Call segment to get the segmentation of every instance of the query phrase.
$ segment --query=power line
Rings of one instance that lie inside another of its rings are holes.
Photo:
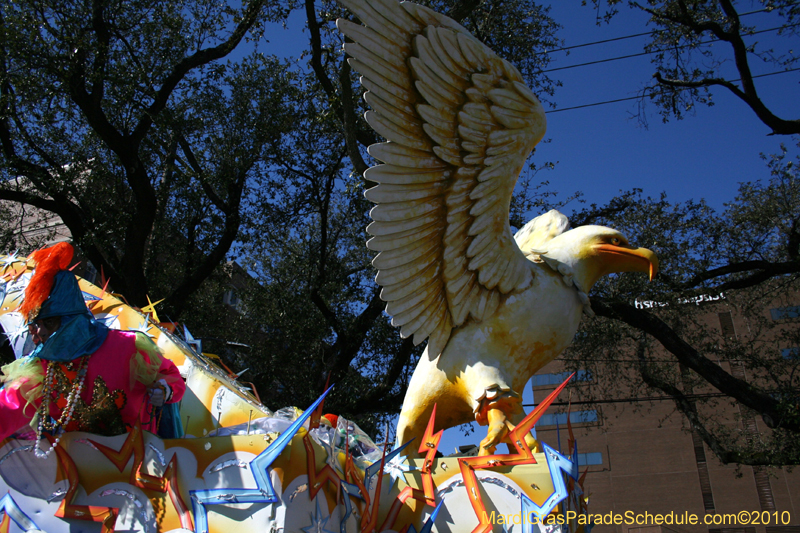
[[[639,99],[653,95],[649,94],[616,99],[593,103],[574,106],[565,108],[561,108],[549,111],[548,113],[553,113],[565,111],[585,108],[608,104]],[[752,76],[753,80],[754,79],[794,72],[800,70],[800,66],[795,68],[758,75]],[[729,80],[732,82],[742,81],[739,79]]]
[[[568,401],[552,402],[552,406],[584,405],[605,404],[642,402],[651,401],[671,401],[675,399],[670,396],[651,396],[649,397],[639,397],[619,398],[577,401]],[[687,399],[701,399],[721,397],[726,397],[730,395],[722,393],[706,393],[704,394],[688,394],[684,396]],[[538,404],[532,403],[523,403],[522,407],[534,407]]]
[[[599,44],[602,44],[624,40],[666,32],[666,30],[656,30],[649,32],[645,32],[623,36],[586,43],[564,47],[544,52],[547,54],[570,50]],[[739,14],[740,17],[764,12],[773,11],[769,9],[766,8]]]
[[[660,49],[658,50],[642,52],[620,56],[571,65],[544,70],[541,72],[546,73],[575,68],[625,59],[644,56],[661,52],[668,51],[668,49]],[[748,33],[747,35],[755,35],[793,27],[800,26],[800,23],[783,26]],[[688,44],[675,47],[678,49],[719,42],[719,39],[711,39],[692,44]]]
[[[638,37],[651,35],[654,33],[658,33],[658,31],[654,32],[645,32],[612,38],[602,40],[593,42],[586,43],[565,47],[545,52],[545,54],[549,54],[564,51],[566,51],[578,48],[619,41]]]

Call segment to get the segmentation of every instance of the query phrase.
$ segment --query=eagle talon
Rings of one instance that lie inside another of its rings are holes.
[[[479,456],[492,455],[495,453],[497,445],[506,440],[509,432],[513,427],[504,410],[497,408],[488,408],[486,414],[488,425],[487,436],[480,442]]]
[[[510,431],[521,422],[525,415],[521,408],[517,408],[518,402],[506,403],[493,402],[482,409],[479,418],[488,424],[487,436],[481,441],[478,456],[494,455],[498,444],[505,443],[509,446],[509,452],[513,452],[515,443],[509,437]],[[529,432],[523,437],[531,452],[536,453],[541,451],[539,443]],[[523,444],[518,439],[516,443],[520,450]]]

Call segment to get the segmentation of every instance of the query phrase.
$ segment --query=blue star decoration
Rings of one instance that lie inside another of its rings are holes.
[[[195,339],[184,324],[184,333],[185,343],[193,349],[198,355],[202,355],[202,341],[199,339]]]
[[[316,511],[311,517],[312,524],[302,529],[303,532],[308,533],[335,533],[325,528],[330,516],[322,518],[319,503],[319,497],[315,497]]]
[[[404,472],[411,470],[411,468],[407,463],[404,468],[403,462],[407,459],[398,455],[413,441],[413,438],[385,456],[384,468],[383,473],[388,474],[392,477],[392,484],[387,489],[391,489],[395,481],[402,475],[404,479]],[[364,484],[366,489],[369,490],[372,478],[380,469],[380,459],[367,467],[365,471]]]
[[[268,447],[251,462],[249,466],[257,486],[255,489],[245,488],[234,488],[214,489],[190,491],[190,495],[195,525],[195,533],[208,533],[207,506],[235,503],[276,503],[281,502],[275,491],[269,475],[269,469],[271,465],[283,451],[299,429],[324,399],[332,387],[330,387]]]
[[[343,497],[342,499],[345,506],[345,512],[341,520],[340,527],[340,533],[346,533],[346,523],[352,513],[352,505],[350,501],[350,496],[356,497],[362,500],[364,499],[360,492],[358,486],[346,482],[342,479],[341,486]]]
[[[130,331],[141,332],[151,338],[154,338],[154,335],[148,332],[153,328],[149,323],[145,317],[143,321],[136,326],[131,328],[130,327]]]
[[[423,525],[419,533],[431,533],[433,525],[440,510],[445,500],[441,500],[436,506],[434,510],[429,517]],[[416,529],[413,524],[410,525],[407,533],[417,533]]]
[[[22,262],[26,260],[18,256],[18,250],[15,250],[14,252],[0,259],[0,266],[3,266],[2,271],[3,273],[16,262]]]
[[[85,291],[81,291],[82,297],[84,301],[84,302],[88,303],[96,301],[99,301],[103,298],[100,298],[92,294]]]
[[[395,455],[385,463],[383,473],[391,476],[392,482],[388,488],[391,489],[399,478],[406,482],[405,473],[416,469],[407,462],[407,456]],[[406,445],[398,449],[398,450],[402,450]]]
[[[41,531],[35,523],[22,511],[9,492],[0,501],[0,513],[8,514],[11,520],[23,531],[30,532],[32,533]]]
[[[539,531],[538,524],[533,523],[545,519],[558,503],[565,499],[568,495],[562,471],[566,473],[576,481],[578,477],[577,447],[575,447],[571,459],[565,457],[546,444],[542,443],[544,448],[546,460],[553,485],[554,491],[540,507],[523,493],[521,497],[521,506],[523,529],[523,533],[534,533]]]

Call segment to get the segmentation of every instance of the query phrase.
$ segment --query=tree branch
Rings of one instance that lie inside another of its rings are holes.
[[[381,382],[370,391],[361,401],[365,405],[370,405],[381,401],[389,394],[399,378],[404,368],[408,364],[415,347],[413,341],[413,337],[408,337],[403,340],[400,346],[394,353],[388,367],[389,367]]]
[[[739,273],[758,271],[754,274],[745,278],[723,283],[713,289],[721,291],[744,288],[752,286],[762,282],[769,278],[787,274],[800,273],[800,260],[777,263],[760,260],[755,260],[730,264],[698,274],[688,281],[675,287],[682,290],[694,288],[706,281],[723,276]]]
[[[205,193],[211,201],[218,209],[224,213],[228,212],[228,206],[208,182],[205,173],[196,158],[191,147],[188,142],[182,134],[178,134],[178,141],[185,156],[189,164],[194,171],[199,182]]]
[[[786,120],[775,115],[764,103],[758,94],[748,60],[748,49],[740,33],[739,16],[730,0],[721,0],[721,5],[725,14],[732,22],[729,31],[714,21],[697,21],[682,0],[678,2],[681,14],[672,14],[668,10],[658,11],[651,9],[643,9],[662,23],[668,22],[680,25],[699,35],[705,32],[711,33],[718,39],[731,45],[737,70],[740,76],[742,90],[731,82],[720,78],[706,78],[695,81],[689,80],[665,79],[660,72],[654,75],[657,82],[661,85],[676,89],[718,86],[724,87],[744,102],[766,126],[772,130],[772,134],[791,135],[800,133],[800,120]]]
[[[593,300],[592,307],[597,315],[621,321],[654,337],[681,363],[696,372],[721,392],[735,399],[742,404],[764,415],[774,421],[774,426],[800,433],[800,421],[784,413],[778,401],[769,395],[758,390],[748,383],[735,378],[698,352],[665,323],[653,315],[625,303],[608,301],[598,298]]]
[[[339,76],[339,81],[342,88],[342,122],[346,147],[348,156],[354,168],[358,175],[363,176],[368,167],[361,154],[358,142],[358,129],[352,90],[348,90],[350,86],[350,66],[346,59],[342,61],[342,65]]]
[[[256,22],[266,0],[253,0],[241,21],[232,33],[228,40],[214,47],[200,50],[180,61],[166,78],[155,96],[154,101],[140,119],[131,136],[131,141],[136,147],[146,135],[153,123],[154,118],[164,109],[172,93],[179,83],[191,70],[227,56],[235,49],[249,30]]]
[[[637,353],[640,363],[640,373],[645,383],[654,388],[661,390],[672,398],[678,411],[685,415],[692,426],[723,464],[728,464],[732,463],[757,466],[758,465],[769,466],[777,464],[786,464],[785,460],[776,463],[776,458],[764,453],[745,453],[729,448],[706,428],[696,408],[695,401],[686,396],[683,392],[673,385],[656,377],[649,369],[649,364],[644,356],[643,343],[639,342]]]
[[[447,16],[459,23],[460,23],[474,11],[479,6],[483,3],[483,0],[462,0],[451,7],[451,9],[447,12]]]
[[[223,232],[213,249],[203,259],[198,266],[185,276],[183,280],[172,292],[168,297],[171,306],[175,315],[180,315],[188,301],[189,296],[197,290],[205,279],[209,277],[217,266],[224,260],[227,253],[238,235],[241,222],[240,208],[241,200],[248,173],[253,164],[249,164],[240,169],[236,179],[230,183],[227,192],[228,201],[226,205],[228,209],[225,213],[225,223]]]
[[[332,381],[336,381],[342,378],[363,345],[367,334],[373,326],[375,321],[382,313],[384,305],[380,297],[380,288],[377,286],[368,305],[345,331],[338,334],[335,342],[330,351],[334,356],[329,358],[326,362],[325,374],[330,373]]]

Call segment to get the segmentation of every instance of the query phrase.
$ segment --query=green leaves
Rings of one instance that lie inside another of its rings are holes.
[[[770,310],[796,307],[800,280],[800,263],[797,252],[800,205],[797,164],[788,160],[785,152],[767,159],[770,180],[742,184],[738,196],[718,214],[701,202],[670,203],[666,198],[643,198],[636,190],[603,209],[594,206],[582,215],[584,220],[605,223],[625,233],[631,242],[654,249],[660,257],[661,273],[652,284],[633,274],[600,280],[591,296],[598,318],[585,323],[564,358],[569,368],[590,370],[597,381],[596,386],[578,389],[579,394],[592,399],[629,398],[638,408],[649,409],[647,398],[659,397],[670,400],[722,462],[758,465],[800,464],[798,400],[800,385],[800,362],[790,350],[800,342],[796,319],[778,318]],[[755,438],[741,421],[742,416],[761,416],[773,429]]]
[[[0,197],[45,208],[61,218],[86,256],[112,278],[113,287],[135,304],[145,305],[147,293],[167,297],[167,310],[176,318],[184,308],[188,297],[223,260],[236,238],[252,188],[259,187],[271,170],[269,161],[292,124],[286,113],[294,98],[286,66],[249,48],[226,62],[247,34],[268,20],[279,20],[288,13],[268,0],[255,0],[244,6],[201,0],[188,4],[147,0],[72,3],[32,0],[3,4],[0,24],[0,85],[2,92],[0,143],[2,147]],[[10,185],[19,177],[24,185],[24,195]]]

